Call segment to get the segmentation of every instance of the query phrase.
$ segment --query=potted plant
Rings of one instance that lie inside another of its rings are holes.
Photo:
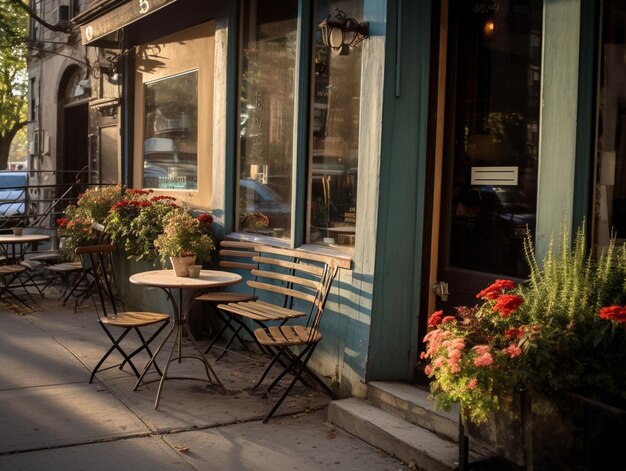
[[[164,265],[169,259],[177,276],[188,276],[187,266],[195,264],[196,259],[203,261],[210,260],[211,253],[215,248],[212,237],[209,233],[209,228],[212,222],[212,217],[207,214],[202,214],[195,218],[182,208],[177,208],[165,217],[163,233],[158,236],[154,244]]]
[[[526,242],[526,252],[531,271],[529,279],[519,285],[510,280],[498,280],[476,295],[480,303],[472,307],[463,306],[450,313],[436,312],[428,320],[430,330],[425,338],[426,349],[421,358],[426,361],[425,372],[431,379],[431,393],[438,406],[446,408],[459,402],[463,419],[480,425],[492,417],[495,410],[515,411],[516,397],[522,391],[536,404],[547,404],[546,410],[555,409],[568,410],[570,401],[563,398],[575,396],[607,404],[614,408],[626,409],[626,372],[623,367],[626,353],[626,247],[616,247],[614,240],[596,259],[587,251],[584,227],[578,231],[571,251],[568,231],[563,231],[559,253],[551,246],[540,268],[529,237]],[[540,410],[536,406],[531,412],[535,414]]]
[[[163,232],[166,218],[170,213],[180,208],[173,197],[161,195],[154,197],[152,190],[140,190],[130,189],[125,192],[124,197],[111,208],[106,220],[106,230],[113,243],[124,249],[125,254],[128,259],[138,261],[144,260],[148,262],[155,263],[160,258],[154,243],[158,236]]]

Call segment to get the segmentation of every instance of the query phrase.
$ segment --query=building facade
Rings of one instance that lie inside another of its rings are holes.
[[[31,157],[36,165],[70,169],[87,165],[91,182],[119,181],[133,188],[148,188],[212,211],[219,235],[333,255],[342,265],[322,325],[325,338],[312,361],[313,367],[344,395],[364,395],[366,381],[377,379],[415,381],[420,343],[429,313],[464,303],[495,278],[523,279],[527,273],[522,242],[528,228],[540,257],[563,224],[575,229],[584,219],[594,247],[606,245],[612,229],[626,239],[626,185],[622,107],[626,9],[618,0],[587,2],[580,0],[294,0],[217,2],[194,0],[102,0],[71,3],[68,34],[44,32],[42,41],[65,34],[65,42],[30,57],[32,137],[40,140]],[[57,15],[64,2],[32,2],[41,15]]]

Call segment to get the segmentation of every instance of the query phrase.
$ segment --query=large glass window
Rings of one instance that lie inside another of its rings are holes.
[[[599,246],[607,245],[613,230],[620,242],[626,241],[626,4],[621,0],[603,0],[602,5],[602,20],[600,50],[599,90],[598,107],[597,165],[595,227],[594,239]]]
[[[197,189],[197,144],[198,74],[196,70],[150,82],[144,84],[145,115],[144,138],[144,161],[143,188],[176,189]]]
[[[215,22],[209,21],[168,35],[137,47],[135,51],[135,103],[133,155],[133,185],[138,188],[151,188],[157,194],[174,196],[197,208],[212,209],[213,134],[214,42]]]
[[[345,246],[354,246],[356,218],[356,198],[357,186],[361,67],[361,55],[362,47],[346,48],[339,54],[331,53],[331,49],[323,45],[318,30],[314,47],[314,78],[312,98],[311,154],[309,160],[309,242]],[[363,18],[363,0],[321,0],[316,3],[316,26],[329,14],[344,14],[357,18]]]
[[[239,231],[290,239],[292,188],[295,71],[296,59],[298,0],[276,0],[269,2],[251,0],[244,3],[241,50],[240,94],[239,101],[239,176],[237,219]]]

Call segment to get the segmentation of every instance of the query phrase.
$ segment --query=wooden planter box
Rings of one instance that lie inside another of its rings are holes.
[[[553,403],[544,398],[532,397],[524,411],[522,400],[518,398],[514,406],[519,414],[496,413],[486,424],[477,427],[470,424],[467,432],[470,437],[470,444],[485,446],[506,461],[506,465],[500,465],[499,469],[553,470],[613,470],[626,468],[623,449],[626,444],[626,411],[605,404],[573,393],[563,393]]]

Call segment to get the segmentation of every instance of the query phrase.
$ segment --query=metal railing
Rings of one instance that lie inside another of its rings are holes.
[[[75,204],[79,196],[88,188],[101,185],[88,182],[89,178],[88,168],[79,170],[1,171],[0,176],[0,233],[10,232],[11,228],[17,226],[27,228],[29,232],[49,234],[51,238],[51,248],[58,248],[57,225],[56,220],[62,216],[65,208],[70,204]]]

